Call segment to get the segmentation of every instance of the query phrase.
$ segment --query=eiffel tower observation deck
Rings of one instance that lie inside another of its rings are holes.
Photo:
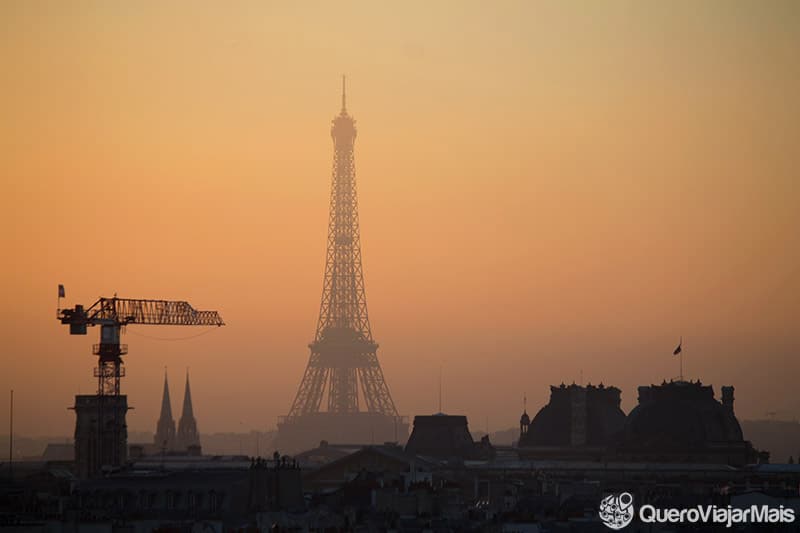
[[[368,316],[362,265],[354,157],[355,121],[347,112],[345,86],[342,78],[342,109],[332,122],[331,134],[334,146],[326,261],[319,317],[314,340],[309,346],[311,354],[300,385],[288,415],[279,419],[276,446],[280,451],[295,452],[316,447],[323,440],[333,443],[363,444],[405,441],[408,435],[408,420],[398,415],[377,357],[378,344],[374,341]]]

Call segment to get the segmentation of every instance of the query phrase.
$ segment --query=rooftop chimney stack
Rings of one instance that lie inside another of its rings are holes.
[[[725,408],[729,410],[731,414],[734,414],[734,386],[722,386],[722,403]]]

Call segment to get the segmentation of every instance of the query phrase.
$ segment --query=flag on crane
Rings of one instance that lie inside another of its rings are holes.
[[[682,349],[682,336],[680,340],[679,339],[679,344],[675,349],[673,353],[673,355],[677,355],[681,353]]]
[[[59,283],[58,288],[58,297],[60,298],[64,298],[65,296],[65,289],[63,285]]]

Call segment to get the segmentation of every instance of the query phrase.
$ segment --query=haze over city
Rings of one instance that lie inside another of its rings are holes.
[[[794,393],[800,345],[800,221],[798,181],[800,5],[793,2],[694,2],[597,4],[506,2],[501,10],[478,2],[412,3],[392,9],[370,3],[298,5],[245,2],[235,11],[209,2],[69,5],[56,2],[10,2],[0,5],[2,79],[0,174],[6,192],[0,198],[0,291],[1,390],[15,389],[15,431],[27,435],[70,435],[75,425],[68,407],[77,393],[94,393],[92,346],[99,331],[73,338],[55,319],[57,284],[66,285],[65,305],[91,304],[100,296],[187,300],[200,309],[217,309],[227,324],[202,336],[179,328],[130,326],[123,341],[129,345],[123,389],[133,407],[126,420],[133,431],[152,431],[159,411],[165,365],[178,399],[187,366],[191,374],[194,408],[201,432],[269,429],[288,411],[305,367],[319,309],[331,178],[330,120],[340,109],[340,75],[348,75],[348,109],[357,121],[356,162],[364,269],[370,317],[383,371],[401,415],[436,413],[442,368],[444,412],[469,415],[472,429],[504,429],[516,425],[526,393],[530,410],[547,402],[550,384],[578,381],[618,385],[625,412],[636,404],[636,387],[678,377],[678,358],[671,353],[682,336],[685,378],[736,386],[738,418],[796,418],[800,402]]]

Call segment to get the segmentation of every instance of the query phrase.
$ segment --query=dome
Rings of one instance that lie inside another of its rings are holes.
[[[623,447],[657,450],[686,450],[702,448],[714,443],[743,442],[742,430],[733,412],[733,388],[723,387],[723,399],[725,405],[714,398],[713,388],[709,385],[679,381],[639,388],[639,405],[632,410],[628,417],[624,430]]]
[[[531,421],[527,433],[520,438],[520,446],[603,446],[610,442],[611,438],[621,431],[625,422],[625,415],[620,406],[620,388],[589,385],[585,387],[573,384],[569,386],[563,384],[559,387],[551,386],[551,395],[549,403],[542,408]]]

